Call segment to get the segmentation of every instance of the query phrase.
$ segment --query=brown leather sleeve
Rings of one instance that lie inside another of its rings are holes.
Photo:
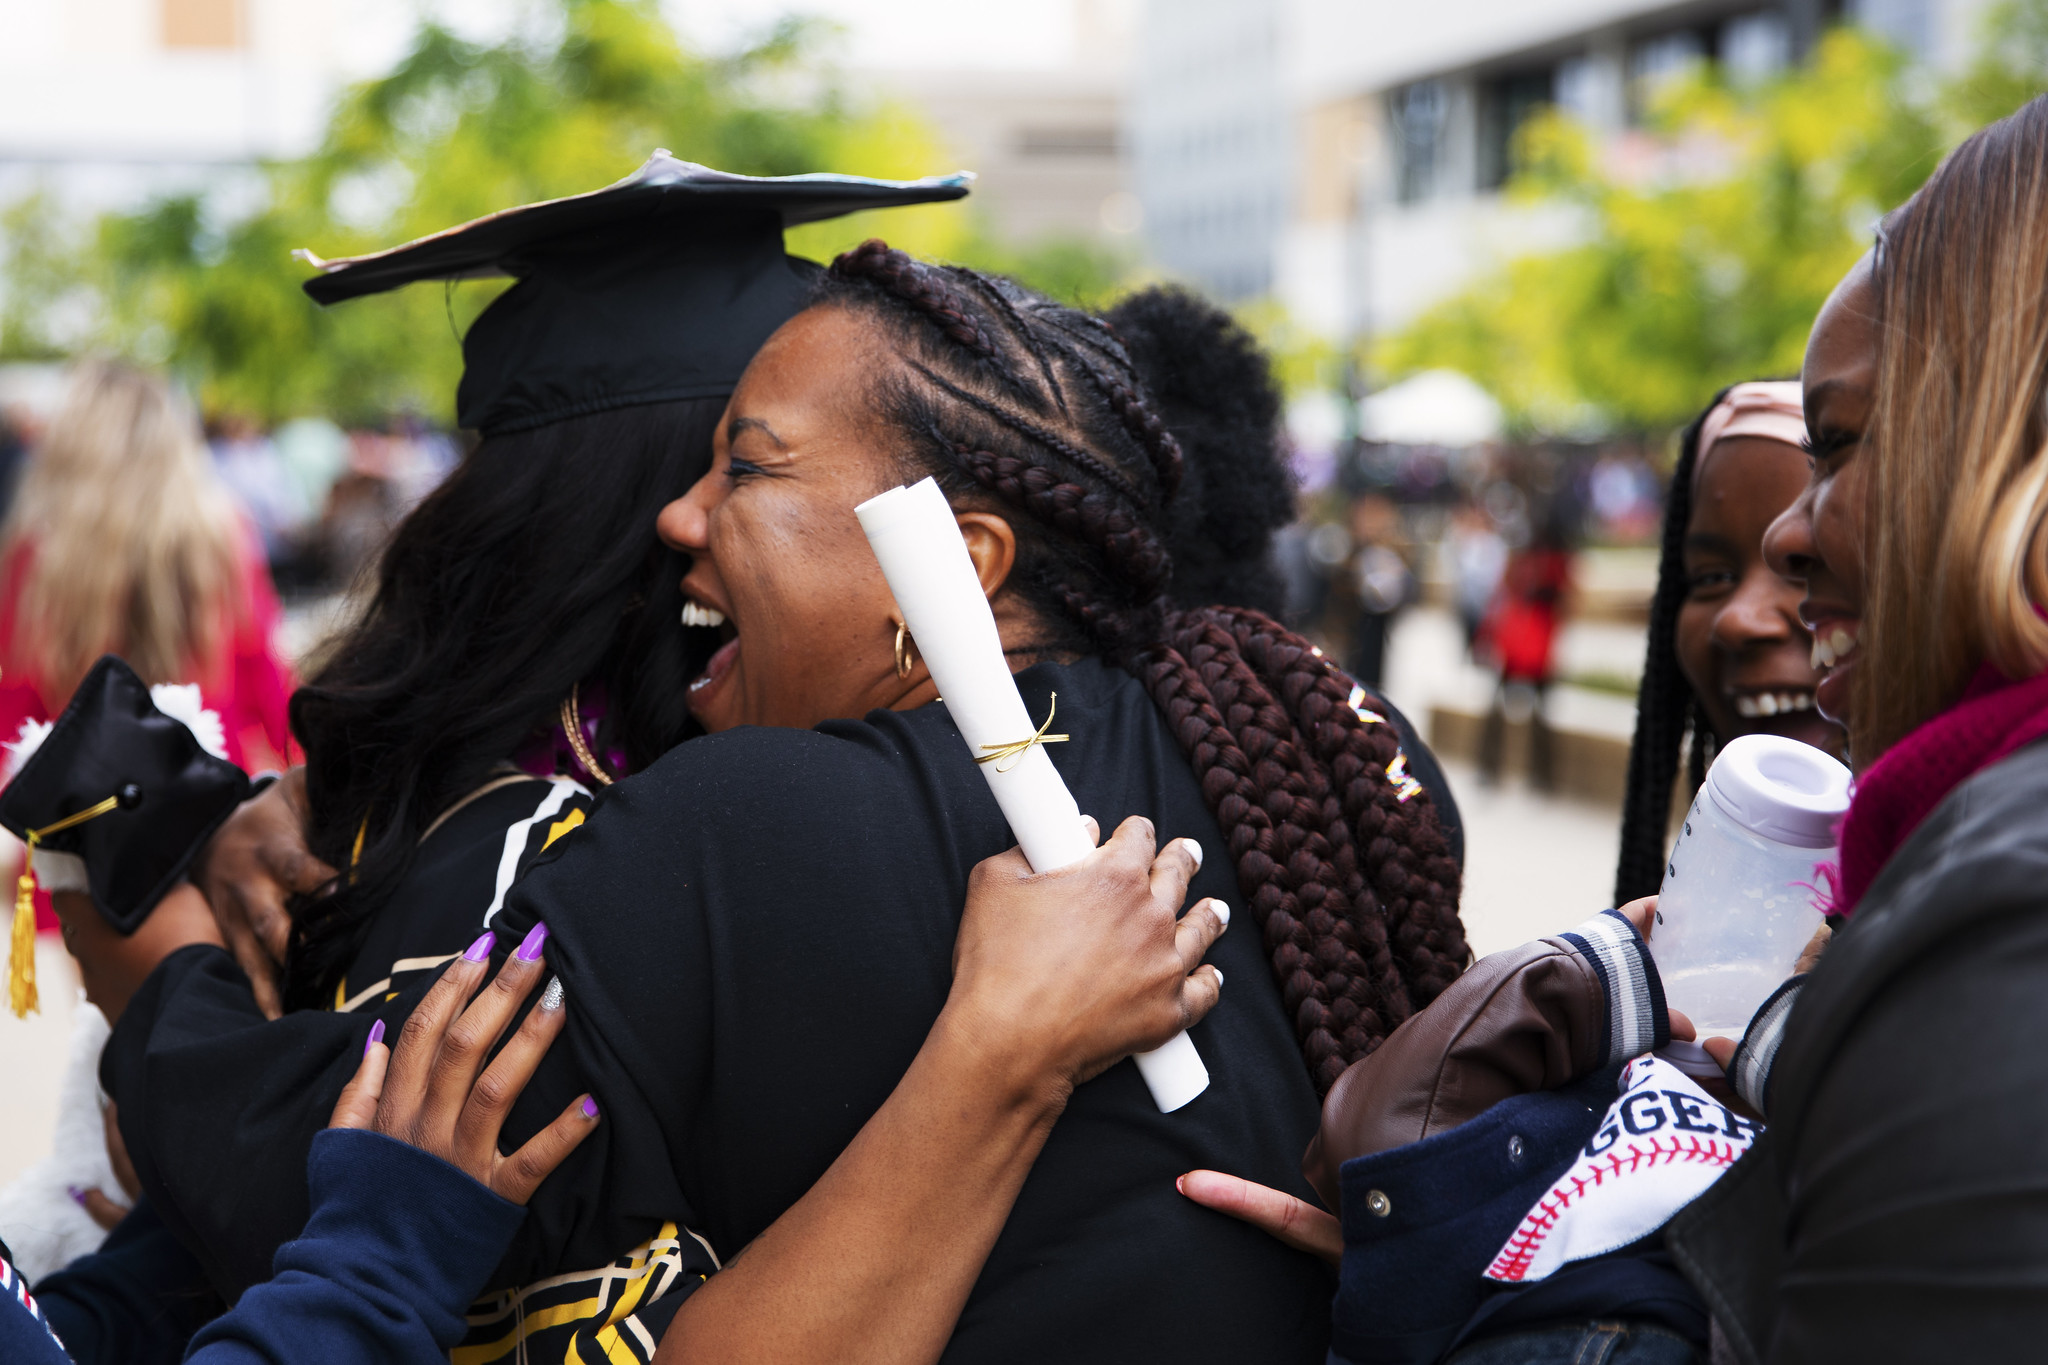
[[[1304,1156],[1303,1173],[1330,1209],[1338,1208],[1338,1171],[1343,1161],[1404,1145],[1455,1127],[1508,1097],[1562,1085],[1594,1068],[1608,1026],[1604,990],[1592,966],[1561,939],[1544,939],[1481,959],[1428,1006],[1398,1027],[1376,1051],[1346,1069],[1324,1101],[1321,1125]]]

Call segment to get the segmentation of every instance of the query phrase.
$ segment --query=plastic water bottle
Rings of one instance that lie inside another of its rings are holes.
[[[1790,975],[1802,949],[1822,923],[1817,868],[1835,859],[1835,826],[1848,805],[1851,774],[1845,765],[1809,745],[1778,736],[1754,735],[1735,739],[1719,753],[1690,809],[1668,860],[1649,946],[1661,976],[1668,1005],[1689,1016],[1702,1037],[1739,1035],[1763,1001]],[[1701,1049],[1676,1046],[1681,1065]]]

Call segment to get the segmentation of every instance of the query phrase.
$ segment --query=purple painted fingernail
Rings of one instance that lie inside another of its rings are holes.
[[[545,924],[537,922],[527,934],[514,954],[518,961],[531,963],[539,959],[549,932]]]
[[[381,1042],[385,1034],[385,1021],[379,1019],[374,1022],[367,1038],[364,1051],[366,1055],[371,1047]]]
[[[582,1102],[582,1109],[585,1117],[595,1119],[600,1111],[594,1097],[586,1095]]]
[[[486,931],[462,954],[465,960],[473,962],[482,962],[488,959],[495,945],[495,934],[491,931]]]
[[[86,1207],[86,1199],[84,1190],[75,1186],[66,1186],[67,1193],[72,1200],[82,1208]]]

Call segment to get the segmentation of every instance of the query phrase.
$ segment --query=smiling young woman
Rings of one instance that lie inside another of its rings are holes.
[[[1818,713],[1813,695],[1820,676],[1812,637],[1798,617],[1799,589],[1771,570],[1761,550],[1765,529],[1794,501],[1805,482],[1804,424],[1798,383],[1759,381],[1724,389],[1680,434],[1680,453],[1671,480],[1630,759],[1614,900],[1619,904],[1656,893],[1662,881],[1680,761],[1685,762],[1688,804],[1720,746],[1743,734],[1768,733],[1794,738],[1840,755],[1842,731]]]

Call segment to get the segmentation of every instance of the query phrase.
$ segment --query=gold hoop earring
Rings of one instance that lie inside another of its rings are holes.
[[[899,679],[906,679],[912,671],[916,659],[914,642],[909,635],[906,622],[898,619],[895,640],[895,671]]]
[[[582,721],[578,704],[579,683],[572,686],[571,695],[561,703],[560,721],[572,751],[585,770],[601,785],[611,785],[615,780],[599,762],[584,737],[581,729]]]

